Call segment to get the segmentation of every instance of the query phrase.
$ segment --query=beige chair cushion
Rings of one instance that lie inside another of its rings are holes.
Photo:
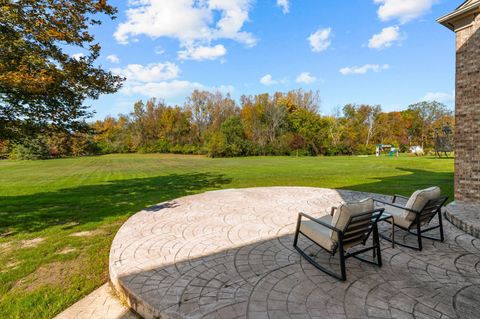
[[[345,228],[350,218],[350,217],[364,213],[374,210],[374,202],[372,198],[367,198],[357,202],[350,202],[342,204],[335,212],[332,221],[332,226],[333,226],[343,231]],[[331,237],[334,242],[338,242],[338,237],[337,232],[331,231]]]
[[[423,190],[419,190],[415,191],[409,199],[405,207],[413,210],[418,211],[422,210],[427,202],[432,199],[435,199],[441,196],[441,192],[440,188],[435,186],[436,187],[431,187]],[[415,221],[416,214],[407,210],[404,210],[404,219],[408,221]]]
[[[401,208],[399,208],[387,205],[386,207],[385,205],[385,212],[391,215],[392,215],[393,219],[394,219],[394,223],[398,225],[408,229],[411,225],[414,222],[405,219],[405,210]]]
[[[332,251],[335,245],[331,238],[331,230],[311,220],[302,220],[300,227],[301,232],[319,245],[328,250]],[[327,215],[317,219],[330,225],[332,221],[332,216]]]

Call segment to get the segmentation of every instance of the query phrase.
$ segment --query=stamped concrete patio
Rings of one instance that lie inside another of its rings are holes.
[[[480,241],[464,233],[445,221],[446,239],[444,243],[425,240],[423,252],[419,252],[398,247],[392,248],[388,242],[382,240],[383,267],[379,268],[353,259],[347,261],[347,282],[340,282],[319,271],[299,256],[292,246],[293,235],[298,212],[304,212],[319,217],[329,213],[329,208],[344,201],[361,199],[367,196],[386,199],[386,196],[349,191],[298,187],[276,187],[215,191],[177,199],[137,213],[124,224],[114,239],[110,255],[110,277],[116,292],[138,313],[146,318],[352,318],[480,318]],[[309,253],[337,268],[337,255],[332,259],[303,239],[300,245],[309,246]],[[396,238],[402,238],[400,231]]]

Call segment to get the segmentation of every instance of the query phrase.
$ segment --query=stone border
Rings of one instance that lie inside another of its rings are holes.
[[[105,284],[100,287],[55,317],[55,319],[89,319],[93,318],[114,319],[139,319],[140,317],[135,314],[122,304],[113,293],[109,284]]]
[[[445,214],[446,218],[453,224],[460,229],[473,236],[480,239],[480,204],[467,204],[460,202],[453,202],[446,206]]]

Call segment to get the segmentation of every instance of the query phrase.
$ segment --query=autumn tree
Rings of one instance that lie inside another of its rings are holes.
[[[253,142],[253,144],[257,145],[264,155],[265,148],[268,142],[268,137],[266,133],[265,120],[264,122],[265,113],[265,109],[264,107],[267,100],[268,102],[268,94],[263,94],[255,96],[247,96],[245,95],[240,98],[241,102],[241,117],[243,121],[244,128],[247,138]]]
[[[439,102],[433,101],[431,102],[423,101],[409,106],[408,109],[412,114],[415,120],[415,135],[420,138],[421,147],[432,147],[436,126],[437,128],[443,124],[442,123],[452,125],[451,121],[446,120],[452,117],[452,111],[445,105]]]
[[[285,103],[285,105],[289,111],[289,112],[293,112],[298,109],[305,109],[311,112],[315,113],[319,111],[321,99],[320,98],[320,91],[305,91],[301,89],[289,91],[285,94],[280,93],[276,92],[275,97],[279,104]]]
[[[275,99],[272,100],[268,98],[262,102],[263,113],[263,117],[265,132],[268,138],[268,142],[271,144],[275,143],[280,135],[284,132],[286,128],[287,118],[287,108],[280,104],[276,103]]]
[[[101,94],[114,93],[120,88],[122,79],[94,65],[100,53],[100,45],[96,43],[91,32],[93,26],[101,24],[98,15],[102,14],[113,19],[117,10],[105,0],[5,0],[0,6],[0,139],[16,139],[22,136],[30,136],[49,130],[79,131],[86,128],[85,120],[90,114],[88,107],[84,103],[86,99],[97,99]],[[66,53],[66,49],[76,48],[85,52],[85,56],[75,58]]]
[[[129,121],[128,117],[124,115],[120,115],[118,119],[108,116],[102,121],[98,120],[91,126],[95,132],[93,136],[93,140],[98,146],[103,153],[123,153],[137,150],[134,146],[134,138],[129,129]]]
[[[350,149],[351,153],[368,153],[373,149],[373,145],[372,141],[378,129],[378,117],[381,112],[380,106],[358,105],[349,104],[344,106],[343,111],[344,117],[341,121],[343,124],[342,128],[343,134],[343,139],[345,143]]]
[[[225,95],[220,92],[213,92],[194,90],[185,103],[185,109],[190,112],[192,119],[192,124],[196,126],[202,138],[208,138],[208,134],[219,131],[222,124],[231,117],[238,115],[239,110],[234,100],[227,94]]]

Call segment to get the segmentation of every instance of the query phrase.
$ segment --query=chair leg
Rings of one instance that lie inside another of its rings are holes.
[[[440,241],[443,242],[444,242],[444,234],[443,227],[442,216],[441,209],[438,213],[439,220],[440,232]]]
[[[343,248],[343,245],[342,247],[338,247],[340,248],[339,253],[340,260],[341,276],[341,280],[344,281],[346,280],[346,275],[345,256]]]
[[[341,249],[340,258],[341,274],[340,275],[327,268],[322,266],[318,263],[301,249],[298,246],[298,240],[300,231],[301,216],[299,216],[295,233],[294,237],[293,246],[300,254],[302,256],[309,262],[318,269],[323,272],[339,280],[344,281],[346,280],[345,259],[342,245]]]
[[[341,273],[342,274],[338,274],[327,268],[322,266],[297,246],[293,246],[308,262],[321,271],[339,280],[344,281],[346,280],[345,262],[345,258],[340,257]],[[343,254],[339,255],[342,256]]]
[[[392,248],[395,248],[395,225],[393,216],[391,216],[392,228],[391,238]]]
[[[377,263],[380,268],[382,265],[381,251],[380,244],[379,234],[377,225],[375,225],[373,231],[373,239],[375,247],[376,248],[372,250],[375,252],[376,250],[377,259]]]
[[[380,267],[384,264],[382,262],[381,251],[380,244],[378,244],[377,247],[377,262],[379,267]]]
[[[392,243],[392,247],[393,245],[394,244],[411,249],[418,250],[422,250],[418,248],[420,247],[408,245],[401,242],[395,240],[395,238],[392,238],[381,233],[380,232],[379,237],[386,240],[391,243]],[[409,232],[407,229],[407,233],[411,234],[416,236],[417,234],[413,232]],[[396,227],[395,223],[392,227],[392,232],[396,231],[395,230],[395,225]],[[421,243],[421,238],[420,241]]]
[[[385,235],[383,233],[379,233],[379,237],[380,237],[392,243],[394,243],[400,246],[420,251],[423,249],[423,245],[422,238],[444,242],[444,236],[443,223],[441,213],[439,213],[439,226],[437,226],[423,230],[423,232],[430,231],[436,228],[440,228],[440,239],[434,237],[423,235],[419,221],[417,221],[416,231],[412,231],[411,229],[407,229],[399,228],[410,234],[417,237],[417,246],[412,245],[408,245],[398,241],[395,241],[395,239]],[[393,224],[392,227],[392,232],[394,232],[397,225]]]
[[[417,232],[418,246],[418,250],[421,251],[422,251],[422,241],[421,228],[419,220],[417,223]]]
[[[300,227],[301,221],[301,215],[299,215],[297,221],[296,229],[294,239],[293,245],[296,249],[297,246],[299,234]]]

